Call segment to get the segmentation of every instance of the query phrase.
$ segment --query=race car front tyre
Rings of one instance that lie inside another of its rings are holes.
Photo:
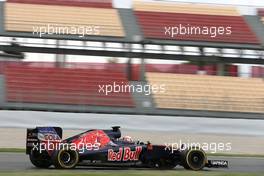
[[[52,164],[51,158],[50,157],[46,151],[42,151],[42,152],[35,150],[31,150],[30,154],[29,155],[30,160],[33,165],[39,168],[49,168]]]
[[[55,151],[52,158],[55,168],[60,169],[71,169],[75,167],[78,164],[79,160],[79,154],[76,150],[72,150],[68,148],[69,149],[62,149]]]
[[[197,148],[190,148],[183,151],[182,156],[182,166],[186,169],[192,170],[196,171],[201,170],[203,169],[205,165],[207,160],[205,152],[201,149]]]

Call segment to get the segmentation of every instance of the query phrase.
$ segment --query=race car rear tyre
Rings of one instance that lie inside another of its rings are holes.
[[[192,170],[196,171],[201,170],[203,169],[205,165],[207,160],[205,152],[201,149],[197,148],[190,148],[183,151],[182,156],[182,166],[186,169]]]
[[[51,158],[50,157],[46,151],[44,151],[40,153],[40,151],[35,150],[31,150],[30,154],[29,155],[30,160],[33,165],[39,168],[49,168],[52,164]]]
[[[79,160],[79,154],[76,150],[72,150],[68,148],[66,149],[62,149],[55,151],[52,158],[55,168],[60,169],[71,169],[75,167],[78,164]]]

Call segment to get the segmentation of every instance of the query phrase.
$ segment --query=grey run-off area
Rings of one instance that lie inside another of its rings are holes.
[[[218,153],[259,154],[264,154],[263,145],[264,147],[264,120],[230,119],[206,118],[195,117],[151,116],[133,115],[111,114],[73,113],[41,112],[25,111],[0,111],[0,148],[25,148],[26,134],[26,128],[33,128],[37,126],[59,126],[63,128],[63,138],[69,137],[89,129],[108,129],[116,125],[121,126],[122,134],[131,136],[134,140],[149,141],[155,144],[175,143],[180,144],[180,142],[187,143],[210,143],[225,143],[223,144],[231,143],[232,150],[216,151]],[[213,148],[210,152],[216,152]]]
[[[163,131],[172,132],[191,133],[222,134],[264,136],[264,120],[236,119],[203,118],[199,117],[163,116],[128,115],[118,114],[105,114],[83,113],[69,113],[47,112],[23,111],[8,111],[4,110],[0,112],[0,127],[13,127],[26,128],[38,126],[59,126],[68,129],[75,129],[108,128],[112,126],[120,126],[124,129],[129,130],[152,131]]]

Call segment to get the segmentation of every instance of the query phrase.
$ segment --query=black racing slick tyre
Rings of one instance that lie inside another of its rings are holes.
[[[78,164],[79,160],[79,154],[76,150],[72,150],[68,148],[69,149],[62,149],[55,151],[52,158],[55,168],[60,169],[71,169],[75,167]]]
[[[46,151],[40,153],[40,152],[35,150],[31,150],[30,154],[29,155],[30,160],[33,165],[39,168],[49,168],[52,164],[51,158],[50,157]]]
[[[192,170],[196,171],[201,170],[203,169],[206,163],[207,159],[205,152],[202,149],[198,148],[197,148],[193,147],[195,148],[190,148],[183,151],[182,154],[182,165],[185,169]]]

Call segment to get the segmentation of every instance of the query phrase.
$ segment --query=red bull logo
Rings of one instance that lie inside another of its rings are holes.
[[[136,147],[134,151],[132,151],[130,147],[119,148],[119,151],[116,152],[111,149],[108,150],[108,161],[138,161],[140,153],[142,152],[142,148],[143,147],[140,146]]]

